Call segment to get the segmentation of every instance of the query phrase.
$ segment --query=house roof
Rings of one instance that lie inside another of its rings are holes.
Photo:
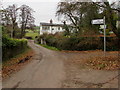
[[[45,26],[63,26],[63,24],[57,24],[49,23],[45,23],[41,22],[40,25]]]

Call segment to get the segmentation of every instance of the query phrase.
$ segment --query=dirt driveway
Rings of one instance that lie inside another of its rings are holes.
[[[30,63],[22,68],[19,72],[12,74],[10,78],[3,81],[3,88],[67,88],[95,88],[117,88],[118,86],[118,71],[111,71],[95,70],[87,68],[86,66],[81,63],[81,65],[75,65],[77,64],[73,62],[78,59],[79,59],[79,62],[86,58],[88,58],[91,56],[98,55],[102,55],[101,52],[98,52],[97,54],[93,52],[62,52],[49,50],[40,46],[36,44],[35,45],[33,41],[29,41],[30,48],[31,47],[32,47],[36,54],[35,55],[32,59],[33,59]],[[109,53],[108,55],[113,55]]]
[[[79,52],[64,52],[64,55],[67,56],[65,61],[63,62],[65,63],[66,79],[63,81],[62,86],[64,88],[118,88],[119,84],[118,86],[118,81],[119,73],[117,70],[95,70],[85,65],[84,61],[90,58],[104,55],[102,51],[81,51]],[[118,57],[118,52],[110,53],[112,52],[107,52],[107,56],[114,56]]]

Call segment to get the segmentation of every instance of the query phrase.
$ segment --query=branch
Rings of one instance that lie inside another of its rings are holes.
[[[106,6],[97,4],[98,3],[93,2],[93,4],[95,4],[100,7],[107,8]],[[120,9],[111,8],[112,10],[120,12]]]
[[[120,9],[116,9],[112,8],[112,10],[120,12]]]

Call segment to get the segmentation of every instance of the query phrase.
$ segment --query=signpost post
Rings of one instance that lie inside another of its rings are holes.
[[[103,30],[104,28],[104,57],[106,57],[106,30],[105,19],[105,15],[103,19],[100,19],[92,20],[92,24],[99,24],[99,25],[103,24],[104,26]]]
[[[104,23],[104,57],[106,57],[106,32],[105,19],[105,15],[103,19]]]

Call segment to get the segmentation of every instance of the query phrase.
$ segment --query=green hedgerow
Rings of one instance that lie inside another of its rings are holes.
[[[2,39],[2,57],[3,55],[2,59],[3,61],[9,59],[18,54],[21,53],[27,49],[25,48],[28,48],[27,44],[27,40],[25,39],[16,39],[10,38],[6,36],[3,36]]]

